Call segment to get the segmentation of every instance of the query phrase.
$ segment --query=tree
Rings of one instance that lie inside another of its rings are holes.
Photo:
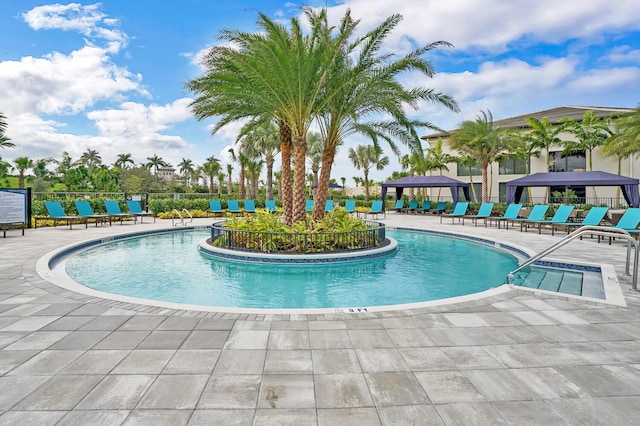
[[[192,160],[183,158],[182,157],[182,161],[178,165],[179,170],[181,175],[183,179],[183,184],[188,187],[191,176],[194,170],[194,164]]]
[[[150,170],[153,169],[153,173],[157,176],[158,169],[161,167],[167,167],[170,165],[162,159],[162,158],[155,154],[151,157],[147,157],[147,161],[144,165],[144,167]]]
[[[476,159],[481,164],[482,172],[482,202],[487,202],[489,198],[488,189],[488,168],[506,148],[506,140],[504,136],[505,133],[503,129],[494,127],[493,122],[493,117],[490,111],[485,112],[481,111],[482,116],[477,116],[476,120],[472,121],[464,121],[457,130],[453,132],[449,142],[452,148],[464,153],[468,154]]]
[[[618,118],[614,119],[612,133],[602,145],[602,154],[608,157],[615,157],[617,161],[617,173],[621,176],[621,168],[622,160],[633,156],[637,156],[640,152],[640,108],[636,108],[632,113],[624,115]],[[617,187],[616,193],[618,198],[621,190]]]
[[[231,195],[233,191],[232,178],[233,165],[232,164],[228,164],[226,165],[227,171],[227,195],[229,196]]]
[[[27,157],[19,157],[14,160],[14,164],[12,168],[18,172],[18,187],[22,189],[25,183],[25,172],[33,167],[33,161]]]
[[[370,145],[358,145],[354,151],[353,147],[349,149],[349,157],[356,169],[363,170],[365,191],[365,198],[368,202],[370,198],[369,187],[369,177],[368,179],[369,172],[372,166],[379,170],[383,170],[389,163],[389,158],[386,156],[382,156],[382,150],[376,146]]]
[[[319,178],[319,174],[324,148],[324,141],[320,133],[311,131],[307,135],[307,159],[313,175],[313,179],[312,186],[318,186]]]
[[[589,159],[588,165],[590,172],[592,169],[592,163],[593,151],[604,143],[613,133],[608,124],[608,120],[603,120],[597,117],[593,111],[589,110],[585,112],[581,121],[569,120],[565,122],[568,129],[577,139],[577,141],[565,141],[565,153],[587,152]]]
[[[530,116],[527,120],[528,126],[532,129],[526,136],[528,139],[531,146],[544,149],[546,153],[547,172],[550,168],[550,148],[555,145],[558,146],[562,145],[566,142],[558,136],[565,131],[567,124],[563,123],[555,125],[549,121],[547,117],[543,117],[542,121]]]
[[[266,165],[266,199],[273,199],[273,168],[276,156],[280,153],[281,147],[279,136],[279,132],[277,126],[270,121],[261,121],[257,122],[251,122],[244,126],[240,133],[240,137],[244,136],[243,140],[245,145],[247,155],[254,159],[263,158]]]
[[[240,145],[240,150],[235,150],[232,148],[228,150],[231,156],[232,160],[238,163],[240,167],[239,178],[239,198],[244,198],[246,191],[245,185],[246,173],[247,164],[249,160],[247,156],[242,152],[242,142]]]
[[[5,133],[8,126],[7,123],[6,118],[1,112],[0,115],[0,147],[4,149],[5,148],[12,148],[16,145],[9,141],[12,140],[6,136]]]
[[[79,160],[79,164],[85,166],[90,174],[92,174],[94,169],[98,166],[101,165],[102,161],[101,157],[97,151],[91,149],[87,149],[87,151],[82,154]]]
[[[342,190],[342,194],[343,196],[346,195],[346,177],[341,177],[340,180],[341,180]]]
[[[32,169],[34,176],[32,187],[34,191],[39,192],[46,192],[49,186],[49,180],[52,176],[52,172],[46,167],[55,160],[49,158],[45,158],[34,161]]]
[[[427,151],[424,157],[424,161],[423,162],[425,170],[425,174],[434,170],[438,170],[440,175],[442,175],[442,170],[449,170],[447,164],[452,163],[456,161],[456,157],[450,154],[443,152],[442,145],[442,139],[440,137]],[[441,187],[438,187],[438,199],[440,199]]]
[[[224,180],[226,176],[224,172],[220,170],[217,174],[218,184],[218,197],[221,197],[222,193],[222,188],[224,185]]]
[[[509,157],[521,160],[525,163],[525,174],[530,175],[530,166],[531,158],[534,157],[538,158],[540,154],[539,148],[541,143],[534,138],[532,138],[530,134],[523,134],[512,132],[507,134],[507,151],[506,155]],[[531,187],[527,187],[529,199],[531,201]]]
[[[200,168],[202,172],[207,178],[209,185],[209,194],[214,194],[214,182],[220,169],[220,164],[218,159],[213,156],[207,158],[205,162]]]
[[[117,157],[116,161],[114,162],[114,166],[122,169],[126,169],[135,164],[132,158],[132,155],[128,153],[123,153],[125,154],[119,154]]]

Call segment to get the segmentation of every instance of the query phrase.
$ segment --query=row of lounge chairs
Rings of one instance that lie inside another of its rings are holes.
[[[420,207],[417,200],[411,200],[408,206],[404,207],[404,200],[401,199],[396,201],[396,203],[393,208],[394,211],[398,213],[424,213],[441,214],[445,212],[446,206],[446,202],[442,201],[435,203],[429,200],[424,201]]]
[[[153,217],[155,223],[155,214],[143,211],[139,201],[133,200],[127,200],[127,206],[130,212],[122,212],[119,203],[114,200],[107,200],[104,202],[107,214],[95,214],[89,202],[85,200],[78,200],[74,202],[79,215],[67,215],[59,201],[45,201],[44,204],[49,217],[35,217],[34,223],[34,227],[37,228],[38,221],[46,220],[53,221],[55,227],[60,221],[68,225],[71,230],[74,223],[84,224],[87,229],[89,220],[93,220],[97,227],[99,223],[105,223],[108,221],[110,226],[113,221],[119,221],[121,225],[125,219],[131,218],[136,222],[139,217],[142,223],[144,217],[149,216]]]
[[[223,210],[221,201],[219,199],[209,200],[210,209],[206,212],[209,214],[225,216],[227,213],[234,214],[251,214],[256,212],[255,201],[250,199],[243,200],[243,206],[241,209],[238,200],[227,200],[227,208]],[[265,208],[268,213],[277,213],[277,208],[275,200],[265,200]],[[355,212],[356,203],[355,200],[347,200],[344,207],[347,212],[351,213]],[[333,200],[326,200],[325,205],[325,213],[334,210],[335,205]],[[312,212],[315,204],[314,200],[306,200],[305,207],[306,212]]]

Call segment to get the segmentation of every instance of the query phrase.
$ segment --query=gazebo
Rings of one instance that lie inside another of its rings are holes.
[[[450,189],[452,197],[454,203],[457,203],[458,199],[459,189],[462,188],[465,199],[470,200],[469,193],[470,184],[456,180],[446,176],[439,175],[435,176],[410,176],[387,182],[382,184],[382,192],[381,196],[383,200],[385,199],[389,188],[395,188],[396,192],[396,197],[399,199],[402,195],[404,188],[444,187],[448,187]]]
[[[585,171],[581,172],[559,172],[537,173],[507,182],[507,203],[519,202],[525,187],[546,187],[559,185],[563,185],[568,187],[575,186],[620,186],[624,197],[629,206],[634,207],[640,207],[639,179],[622,176],[601,171]]]

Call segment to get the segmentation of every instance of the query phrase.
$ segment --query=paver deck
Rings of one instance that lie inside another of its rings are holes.
[[[349,314],[242,314],[177,310],[98,299],[57,288],[37,275],[35,265],[39,257],[61,246],[117,233],[172,227],[168,221],[72,229],[63,227],[11,232],[0,243],[0,424],[183,425],[322,425],[345,424],[370,425],[568,424],[603,425],[640,424],[640,293],[630,289],[630,278],[624,275],[625,245],[616,241],[610,246],[587,239],[569,244],[552,257],[609,263],[615,267],[628,307],[619,307],[520,290],[466,302],[404,310]],[[389,214],[383,222],[393,226],[446,230],[493,238],[538,251],[561,237],[509,230],[439,223],[437,216]],[[195,221],[206,226],[212,219]]]

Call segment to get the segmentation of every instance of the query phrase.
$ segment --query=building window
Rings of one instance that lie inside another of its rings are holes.
[[[499,175],[523,174],[527,174],[527,162],[523,160],[511,157],[512,158],[507,158],[499,162]]]
[[[549,152],[549,172],[561,172],[582,171],[586,171],[586,156],[584,151],[570,154],[564,154],[561,152]]]
[[[482,168],[480,163],[476,162],[470,167],[461,163],[462,162],[457,162],[457,176],[482,176]],[[471,174],[470,172],[471,169]]]

